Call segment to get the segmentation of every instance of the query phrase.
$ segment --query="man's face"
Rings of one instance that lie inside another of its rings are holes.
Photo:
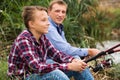
[[[38,33],[40,34],[44,34],[48,33],[48,30],[49,24],[47,12],[43,11],[36,11],[34,14],[34,19],[31,23],[32,28]]]
[[[54,3],[51,10],[48,10],[48,14],[55,23],[59,25],[60,23],[61,25],[64,20],[66,16],[66,12],[67,8],[65,5],[60,5],[56,3],[55,5]]]

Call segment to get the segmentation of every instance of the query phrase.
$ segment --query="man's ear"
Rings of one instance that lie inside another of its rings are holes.
[[[50,11],[49,7],[47,10],[48,16],[50,12]]]

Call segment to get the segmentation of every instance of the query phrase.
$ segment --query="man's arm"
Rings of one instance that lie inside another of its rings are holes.
[[[81,49],[76,47],[71,46],[66,40],[66,39],[59,35],[56,28],[51,25],[50,24],[49,31],[46,35],[48,39],[49,39],[56,49],[57,49],[63,52],[72,56],[78,55],[81,56],[87,56],[88,54],[88,49],[84,48]],[[64,36],[64,33],[63,34]]]
[[[49,46],[48,55],[54,60],[59,63],[67,63],[65,64],[59,64],[62,66],[66,66],[67,68],[67,70],[78,71],[83,71],[87,66],[87,64],[81,60],[80,59],[76,59],[72,57],[61,52],[60,52],[54,48],[54,46],[48,41],[50,40],[46,40],[46,43],[50,45],[47,46]]]
[[[60,51],[55,48],[47,38],[45,41],[45,43],[47,46],[46,47],[48,50],[47,49],[48,53],[48,57],[52,58],[53,60],[59,63],[67,63],[71,62],[74,58],[71,56]]]

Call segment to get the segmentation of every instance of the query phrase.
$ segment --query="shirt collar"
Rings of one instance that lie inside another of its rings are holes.
[[[57,28],[58,27],[62,29],[63,31],[63,26],[64,28],[63,24],[61,24],[58,26],[49,16],[48,20],[50,21],[50,24],[51,22],[53,26]]]
[[[28,37],[36,44],[34,45],[39,45],[39,42],[37,42],[37,41],[30,30],[28,29],[26,30],[29,32],[30,36]],[[39,40],[40,42],[41,38],[39,38]],[[44,35],[40,36],[42,37]]]

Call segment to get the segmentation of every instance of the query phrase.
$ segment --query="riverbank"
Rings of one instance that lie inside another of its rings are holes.
[[[111,48],[116,45],[120,44],[120,41],[114,40],[110,40],[112,41],[106,41],[102,42],[102,46],[99,42],[96,46],[97,48],[103,51]],[[112,58],[115,64],[116,64],[120,63],[120,51],[118,52],[116,52],[110,55],[108,55],[104,58]],[[119,48],[120,50],[120,46],[115,49],[118,49]]]

